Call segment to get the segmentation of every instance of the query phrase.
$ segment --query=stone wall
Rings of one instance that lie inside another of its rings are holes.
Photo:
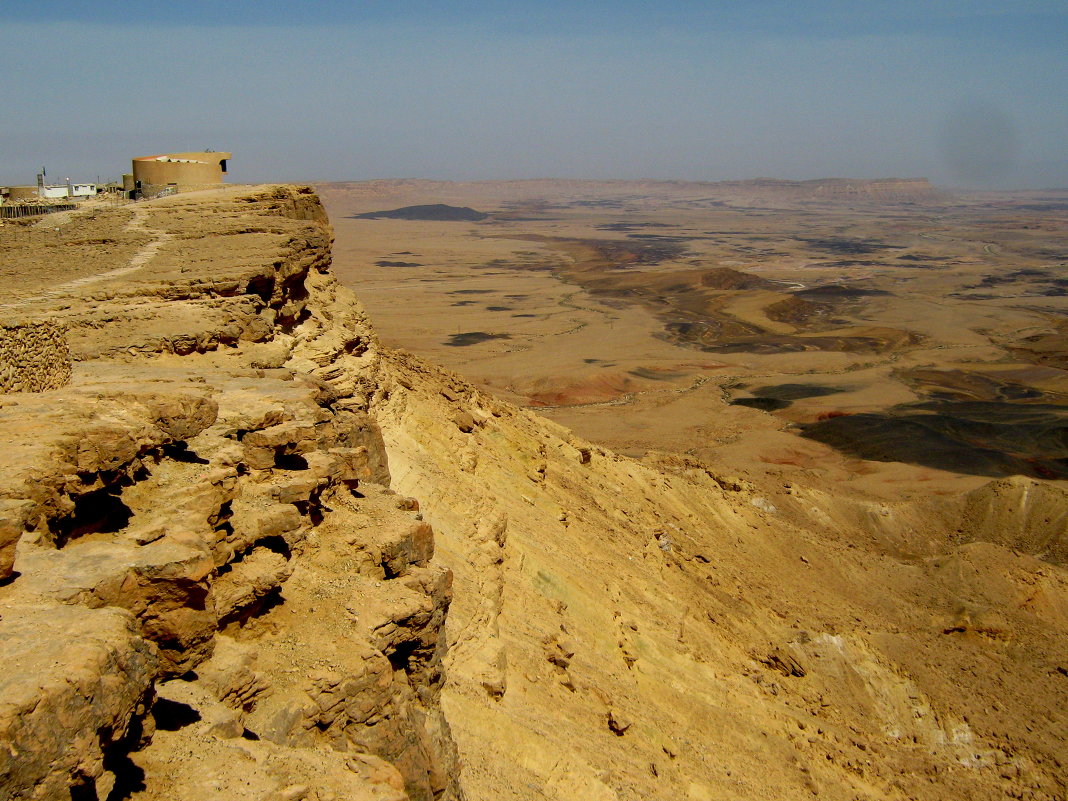
[[[72,361],[63,326],[44,321],[20,321],[12,323],[0,323],[0,394],[19,392],[38,392],[63,387],[70,382]]]

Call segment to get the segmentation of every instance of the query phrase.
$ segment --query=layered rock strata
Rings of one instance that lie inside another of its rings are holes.
[[[313,194],[281,188],[172,199],[138,207],[136,215],[153,248],[89,281],[82,277],[15,300],[48,334],[65,327],[76,363],[71,385],[46,392],[8,394],[0,404],[0,438],[5,444],[0,490],[0,657],[5,667],[0,684],[0,795],[6,798],[258,798],[459,799],[455,750],[439,707],[444,620],[451,598],[451,573],[433,560],[433,532],[412,501],[392,494],[381,433],[367,411],[375,344],[354,304],[331,301],[329,227]]]
[[[304,188],[274,187],[173,196],[115,212],[141,248],[92,275],[64,276],[12,300],[28,316],[66,326],[75,369],[69,387],[0,397],[0,571],[0,741],[0,795],[21,799],[595,799],[1063,799],[1068,699],[1068,577],[1063,566],[1063,487],[1033,482],[994,485],[968,498],[914,505],[836,498],[807,485],[761,488],[680,455],[631,460],[590,444],[411,355],[381,348],[351,293],[330,276],[330,232],[316,197]],[[107,218],[65,223],[108,229]]]

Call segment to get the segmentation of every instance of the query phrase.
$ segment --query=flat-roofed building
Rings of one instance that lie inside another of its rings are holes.
[[[186,191],[214,187],[222,184],[227,170],[227,163],[232,154],[226,152],[205,151],[164,154],[134,158],[132,162],[132,174],[135,190],[140,192],[143,197],[154,197],[167,191]]]
[[[95,196],[97,192],[97,187],[95,183],[69,183],[65,184],[46,185],[37,187],[37,197],[43,199],[82,199]]]
[[[7,187],[4,196],[7,202],[31,202],[39,200],[38,187],[34,186],[25,185],[23,186],[13,186]]]

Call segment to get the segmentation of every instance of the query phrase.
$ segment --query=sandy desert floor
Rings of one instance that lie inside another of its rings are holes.
[[[882,496],[956,492],[1011,473],[1050,479],[1068,479],[1068,192],[962,195],[937,191],[924,182],[744,182],[724,184],[538,181],[467,183],[380,181],[318,186],[336,230],[335,269],[357,291],[384,339],[456,370],[502,397],[527,405],[592,439],[634,456],[657,450],[682,452],[756,478],[827,481]],[[426,203],[468,206],[491,215],[479,222],[354,219],[355,214]]]

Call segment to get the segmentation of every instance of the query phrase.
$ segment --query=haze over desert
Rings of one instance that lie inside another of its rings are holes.
[[[319,187],[335,222],[338,275],[356,284],[387,342],[413,350],[474,378],[487,388],[623,452],[676,451],[788,480],[795,471],[890,497],[959,491],[1005,475],[1065,478],[1063,443],[1066,350],[1065,193],[951,194],[923,181],[757,181],[721,184],[554,182],[475,183],[387,182]],[[377,207],[413,205],[431,197],[492,212],[478,223],[352,219]]]
[[[280,3],[55,2],[0,7],[0,105],[6,125],[0,164],[0,801],[1068,801],[1068,160],[1065,156],[1068,8],[1054,0],[698,2],[511,0]]]

